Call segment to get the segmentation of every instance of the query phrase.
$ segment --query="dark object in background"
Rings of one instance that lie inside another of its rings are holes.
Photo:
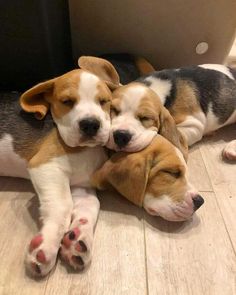
[[[105,59],[112,63],[115,68],[117,71],[121,80],[121,84],[127,84],[139,78],[140,77],[140,73],[135,63],[135,60],[133,56],[129,54],[105,54],[98,56]]]
[[[73,66],[68,5],[68,1],[64,0],[32,0],[22,1],[12,0],[10,1],[1,1],[0,10],[0,90],[25,90],[30,87],[39,82],[60,75],[70,70]]]

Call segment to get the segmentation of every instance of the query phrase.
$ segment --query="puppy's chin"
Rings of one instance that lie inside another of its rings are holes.
[[[108,136],[96,136],[98,137],[90,138],[81,138],[77,145],[77,146],[86,147],[104,146],[105,146],[108,140]]]
[[[158,134],[156,133],[158,132],[149,130],[141,134],[134,136],[133,137],[133,138],[128,145],[122,148],[118,147],[115,143],[112,135],[111,134],[108,143],[105,145],[110,149],[115,151],[132,152],[137,152],[142,150],[148,146],[156,135]]]
[[[72,134],[69,135],[64,133],[61,134],[59,129],[59,132],[61,136],[61,137],[65,144],[70,147],[86,147],[105,146],[107,143],[109,138],[109,134],[108,130],[101,130],[96,136],[92,137],[88,137],[84,136],[78,131],[78,132],[75,136]]]

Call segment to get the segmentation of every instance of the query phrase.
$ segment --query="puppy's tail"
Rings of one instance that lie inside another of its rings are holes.
[[[148,60],[143,57],[137,56],[133,58],[135,59],[134,60],[135,64],[139,71],[140,75],[144,75],[154,72],[155,70],[154,68]]]

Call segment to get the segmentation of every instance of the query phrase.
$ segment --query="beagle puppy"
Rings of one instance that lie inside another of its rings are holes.
[[[39,197],[42,227],[39,233],[31,240],[26,257],[26,264],[31,273],[37,275],[45,275],[54,267],[58,251],[61,245],[61,254],[70,265],[79,269],[84,267],[90,262],[93,239],[93,232],[99,210],[99,204],[95,190],[91,188],[90,179],[95,170],[101,167],[107,158],[103,147],[108,141],[110,129],[110,102],[112,97],[111,90],[119,85],[119,78],[111,64],[103,59],[91,57],[80,57],[79,62],[80,69],[74,70],[54,79],[38,84],[21,95],[19,105],[17,93],[1,95],[0,106],[1,119],[0,130],[0,175],[5,176],[21,177],[30,179]]]
[[[222,65],[208,64],[188,67],[177,69],[172,69],[154,72],[145,76],[140,78],[135,82],[119,88],[113,93],[112,114],[112,129],[109,143],[109,147],[115,150],[132,151],[137,151],[147,146],[154,136],[154,131],[158,131],[161,125],[162,127],[160,104],[164,105],[168,109],[176,124],[179,132],[180,140],[186,140],[189,147],[198,141],[206,134],[214,131],[222,127],[236,122],[236,70]],[[236,159],[236,140],[231,141],[233,142],[228,143],[223,152],[224,156],[229,159]],[[176,145],[176,140],[166,137]]]
[[[195,211],[204,203],[204,199],[201,197],[188,180],[187,168],[186,163],[182,154],[175,146],[162,136],[158,134],[145,149],[135,153],[117,152],[99,169],[94,173],[92,181],[94,186],[99,189],[115,188],[118,192],[124,196],[130,201],[139,206],[143,206],[148,213],[152,215],[159,216],[170,221],[182,221],[190,218]]]

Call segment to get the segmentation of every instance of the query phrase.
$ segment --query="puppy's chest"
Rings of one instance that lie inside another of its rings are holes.
[[[107,155],[102,147],[96,147],[92,148],[86,148],[81,152],[74,154],[70,154],[66,156],[67,160],[66,160],[68,168],[70,180],[70,184],[73,186],[77,186],[88,187],[90,186],[90,180],[93,173],[99,168],[100,168],[107,159]]]

